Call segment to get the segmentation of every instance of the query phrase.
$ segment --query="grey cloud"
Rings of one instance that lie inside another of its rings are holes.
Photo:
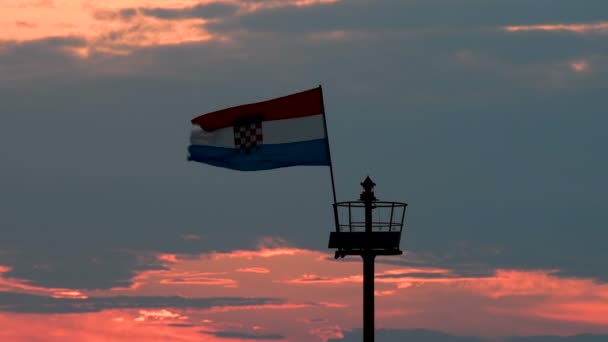
[[[16,55],[28,53],[32,54],[31,59],[40,58],[40,56],[35,54],[36,53],[47,55],[50,54],[55,54],[62,51],[66,48],[81,47],[86,45],[86,40],[84,37],[76,36],[60,36],[56,37],[45,38],[21,43],[12,41],[0,41],[0,47],[7,52],[0,55],[2,63],[6,63],[17,64],[17,62],[23,62],[22,60],[12,59]]]
[[[387,342],[400,342],[406,340],[413,340],[419,342],[481,342],[486,341],[486,339],[475,337],[457,336],[430,330],[417,329],[407,330],[398,330],[380,329],[376,331],[376,339]],[[509,337],[500,340],[506,342],[596,342],[605,341],[608,337],[608,335],[596,335],[582,334],[584,335],[564,336],[531,336]],[[361,339],[362,333],[360,329],[356,329],[346,333],[344,339],[331,339],[327,342],[343,342],[358,341]]]
[[[307,322],[312,324],[317,323],[323,323],[328,322],[328,319],[326,318],[320,318],[316,317],[314,318],[310,318],[306,320]]]
[[[125,296],[81,299],[55,298],[26,294],[5,292],[0,292],[0,311],[19,313],[66,313],[97,312],[112,309],[137,309],[154,308],[205,309],[215,307],[232,307],[284,303],[284,300],[278,298],[232,297],[188,298],[175,296],[169,297],[150,296],[146,297],[138,296]]]
[[[326,168],[299,168],[245,174],[185,162],[190,118],[208,111],[277,96],[323,84],[339,199],[357,198],[361,180],[368,172],[378,184],[378,197],[410,202],[402,248],[424,254],[429,265],[456,268],[459,274],[485,274],[497,267],[561,269],[564,274],[607,278],[602,260],[608,259],[605,204],[607,164],[603,157],[606,138],[604,57],[607,45],[596,39],[570,35],[484,33],[457,31],[434,35],[382,34],[369,39],[314,41],[302,36],[246,33],[234,36],[238,44],[226,45],[212,43],[143,49],[130,56],[105,56],[83,61],[62,54],[60,46],[82,43],[78,40],[47,40],[26,45],[6,44],[0,57],[3,78],[0,84],[0,153],[3,157],[0,197],[2,204],[0,249],[14,251],[18,257],[2,254],[0,264],[16,265],[12,275],[41,284],[63,285],[61,279],[69,272],[88,274],[96,265],[88,261],[99,255],[104,262],[102,287],[126,283],[134,270],[155,267],[152,260],[140,262],[119,251],[200,253],[206,251],[253,247],[260,236],[281,236],[300,247],[324,250],[332,223],[328,177]],[[575,74],[563,63],[590,55],[600,56],[588,74]],[[69,275],[64,284],[95,286]],[[59,275],[33,268],[43,260]],[[178,238],[186,234],[203,235],[203,239],[194,241]],[[31,76],[18,82],[8,82],[24,73]],[[83,260],[69,261],[67,255]],[[118,251],[118,257],[105,256]]]
[[[34,41],[21,43],[9,41],[0,41],[0,73],[2,76],[1,88],[14,86],[13,81],[17,79],[29,79],[41,77],[56,77],[62,74],[68,70],[73,71],[76,58],[68,52],[71,49],[82,47],[86,45],[86,41],[83,37],[75,36],[68,36],[66,37],[55,37],[36,40]]]
[[[409,273],[405,273],[395,274],[391,274],[377,275],[376,278],[381,279],[396,279],[408,277],[409,278],[432,279],[437,279],[452,278],[457,276],[455,275],[438,274],[426,273]]]
[[[143,15],[165,19],[183,19],[198,18],[211,19],[230,16],[237,12],[238,6],[232,4],[220,2],[213,3],[201,4],[195,6],[177,9],[161,8],[141,8],[140,10]]]
[[[118,12],[121,18],[125,20],[128,20],[137,14],[137,10],[132,8],[124,8],[126,9],[122,9]]]
[[[139,12],[134,8],[126,8],[115,11],[116,10],[105,10],[101,9],[93,11],[92,15],[94,19],[102,21],[114,21],[118,20],[127,21],[131,20]]]
[[[311,282],[313,283],[315,282],[331,280],[333,278],[328,277],[316,276],[313,277],[308,275],[305,277],[303,277],[296,280],[303,283],[307,282]]]
[[[201,4],[189,7],[179,8],[148,7],[130,8],[125,8],[118,10],[95,10],[92,15],[96,20],[107,21],[114,21],[119,20],[124,21],[128,21],[138,14],[151,17],[168,20],[175,20],[199,18],[208,19],[212,19],[231,16],[238,10],[238,6],[232,4],[220,2]]]
[[[253,340],[282,340],[286,338],[283,335],[277,334],[256,334],[244,332],[230,331],[225,331],[209,332],[203,331],[202,334],[212,335],[218,338],[234,339]]]
[[[451,335],[435,331],[421,329],[403,330],[378,329],[376,332],[376,339],[387,342],[394,342],[408,340],[413,340],[419,342],[483,342],[479,337],[468,337]],[[361,329],[355,329],[345,333],[344,339],[331,339],[327,342],[343,342],[358,341],[361,339],[362,333]]]
[[[412,1],[386,0],[374,1],[361,0],[357,1],[344,1],[318,6],[272,8],[232,18],[228,20],[211,24],[210,27],[220,30],[242,29],[250,31],[269,32],[315,32],[331,30],[394,30],[408,28],[425,28],[440,29],[498,27],[506,25],[548,23],[571,23],[606,20],[604,14],[608,9],[608,4],[600,0],[590,0],[583,6],[568,0],[540,0],[533,3],[523,0],[504,2],[490,2],[479,0],[452,1],[448,0],[418,0]]]
[[[46,287],[61,287],[77,289],[106,289],[116,287],[127,287],[132,285],[132,278],[138,271],[163,269],[155,257],[145,253],[131,253],[113,249],[109,246],[105,248],[86,247],[86,238],[78,239],[73,246],[54,245],[51,241],[44,241],[60,248],[52,252],[48,251],[49,246],[35,246],[37,241],[32,242],[29,246],[22,249],[17,252],[5,253],[0,258],[0,263],[9,264],[12,269],[3,275],[6,277],[25,280],[32,285]]]
[[[599,342],[608,340],[608,335],[602,335],[580,334],[582,335],[568,336],[532,336],[512,337],[505,340],[508,342]]]
[[[18,20],[19,21],[15,21],[15,25],[22,28],[36,28],[38,25],[29,22]]]
[[[193,324],[183,323],[171,323],[166,325],[172,327],[185,328],[195,327],[197,326]]]
[[[495,275],[496,271],[502,264],[500,261],[496,262],[487,262],[487,254],[482,252],[477,254],[477,257],[473,257],[460,255],[453,253],[459,249],[455,245],[445,246],[441,249],[431,251],[419,251],[422,255],[422,261],[414,263],[406,259],[390,258],[378,258],[376,262],[380,264],[400,266],[417,267],[435,267],[449,269],[451,273],[449,275],[441,274],[414,274],[415,277],[432,279],[437,278],[466,277],[486,277]],[[392,275],[386,275],[389,279]],[[405,276],[412,276],[409,273]],[[406,239],[405,243],[410,243]],[[401,278],[401,275],[396,276]]]

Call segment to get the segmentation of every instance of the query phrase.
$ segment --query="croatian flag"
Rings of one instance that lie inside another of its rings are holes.
[[[262,102],[248,104],[221,110],[202,115],[192,120],[193,128],[190,139],[189,160],[241,171],[265,170],[300,165],[331,166],[325,122],[322,89],[318,87],[310,90]]]

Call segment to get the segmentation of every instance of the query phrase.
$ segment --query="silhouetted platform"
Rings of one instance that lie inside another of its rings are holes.
[[[401,235],[401,231],[396,232],[373,232],[369,233],[365,232],[330,232],[329,248],[335,248],[340,249],[347,253],[347,255],[360,255],[360,252],[365,249],[372,249],[378,255],[399,255],[403,252],[399,250],[399,246]]]
[[[348,255],[361,255],[365,254],[382,255],[399,255],[403,254],[399,247],[403,225],[403,221],[407,204],[402,202],[378,201],[371,190],[374,184],[368,178],[363,184],[368,190],[362,194],[359,201],[334,202],[334,212],[336,219],[336,231],[330,233],[329,248],[337,249],[335,257],[344,257]]]

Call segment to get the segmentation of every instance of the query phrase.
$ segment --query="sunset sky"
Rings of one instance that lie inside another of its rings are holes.
[[[0,301],[0,341],[90,342],[163,341],[345,341],[361,341],[362,265],[357,257],[335,260],[327,244],[333,221],[328,167],[298,167],[256,172],[239,172],[186,161],[191,118],[220,108],[278,97],[322,85],[339,201],[358,199],[360,183],[368,174],[375,180],[378,199],[409,202],[401,256],[376,259],[376,322],[378,341],[463,342],[551,342],[568,335],[570,342],[608,341],[608,211],[605,197],[608,192],[606,91],[608,87],[608,0],[109,0],[0,0]]]

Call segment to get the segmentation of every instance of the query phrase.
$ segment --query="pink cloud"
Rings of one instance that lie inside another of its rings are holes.
[[[572,70],[576,72],[584,72],[589,70],[590,66],[588,62],[584,60],[579,61],[573,62],[570,65]]]
[[[198,272],[194,271],[182,272],[174,272],[168,271],[161,274],[162,278],[158,283],[165,285],[198,285],[234,287],[238,286],[238,282],[231,278],[221,277],[227,273],[221,272],[217,273],[211,272]]]
[[[175,254],[160,254],[159,256],[158,254],[158,259],[161,261],[172,263],[178,262],[177,257]]]
[[[141,271],[133,280],[137,287],[83,292],[76,290],[54,289],[34,289],[1,277],[0,284],[11,284],[10,291],[27,292],[35,290],[50,297],[77,298],[81,295],[112,298],[157,296],[189,298],[273,298],[278,300],[264,303],[252,302],[245,305],[225,305],[220,301],[210,308],[165,307],[118,310],[109,307],[101,312],[86,314],[89,320],[131,327],[136,323],[146,325],[157,333],[177,334],[185,340],[200,338],[200,331],[210,332],[209,340],[213,342],[213,333],[225,331],[247,334],[256,333],[285,336],[288,341],[324,341],[328,338],[341,336],[343,332],[361,326],[361,265],[358,259],[347,262],[332,260],[330,253],[279,246],[187,257],[170,257],[163,270]],[[502,269],[484,277],[464,277],[447,268],[398,266],[376,263],[376,293],[377,327],[382,328],[429,328],[459,334],[493,336],[509,334],[546,333],[572,334],[587,332],[608,332],[608,285],[589,279],[558,276],[554,270],[522,270]],[[58,315],[67,327],[69,319],[76,326],[78,319],[68,315]],[[21,319],[22,314],[14,313],[3,319]],[[49,324],[38,327],[42,333],[53,328]],[[2,271],[6,273],[10,269],[3,266]]]
[[[570,32],[583,34],[592,33],[608,33],[608,22],[598,22],[596,23],[590,23],[568,24],[549,24],[527,25],[518,25],[506,26],[504,27],[505,31],[510,32],[540,31],[553,32]]]
[[[64,298],[83,299],[87,299],[88,297],[81,292],[79,291],[58,291],[53,293],[52,297],[55,298]]]
[[[267,274],[271,272],[268,268],[260,267],[250,267],[246,268],[239,268],[235,270],[236,272],[253,273],[263,274]]]
[[[293,256],[301,252],[307,252],[301,249],[291,248],[262,248],[254,251],[252,250],[237,250],[230,253],[215,253],[211,255],[213,259],[219,260],[225,258],[229,258],[246,259],[251,260],[258,257],[263,258],[270,258],[280,256]]]
[[[89,297],[82,291],[74,290],[63,288],[50,288],[39,286],[31,285],[28,281],[19,279],[9,278],[5,275],[12,269],[9,267],[0,265],[0,292],[12,292],[48,296],[56,298],[64,298],[85,299]]]
[[[541,317],[566,322],[577,322],[595,325],[603,327],[608,326],[608,305],[597,299],[582,299],[571,302],[569,302],[550,304],[544,304],[537,307],[534,311],[535,314]]]
[[[166,309],[162,309],[160,310],[140,310],[139,313],[141,315],[134,319],[134,320],[138,322],[142,322],[148,319],[158,320],[173,319],[186,319],[188,317],[182,316],[178,313],[172,312]]]

